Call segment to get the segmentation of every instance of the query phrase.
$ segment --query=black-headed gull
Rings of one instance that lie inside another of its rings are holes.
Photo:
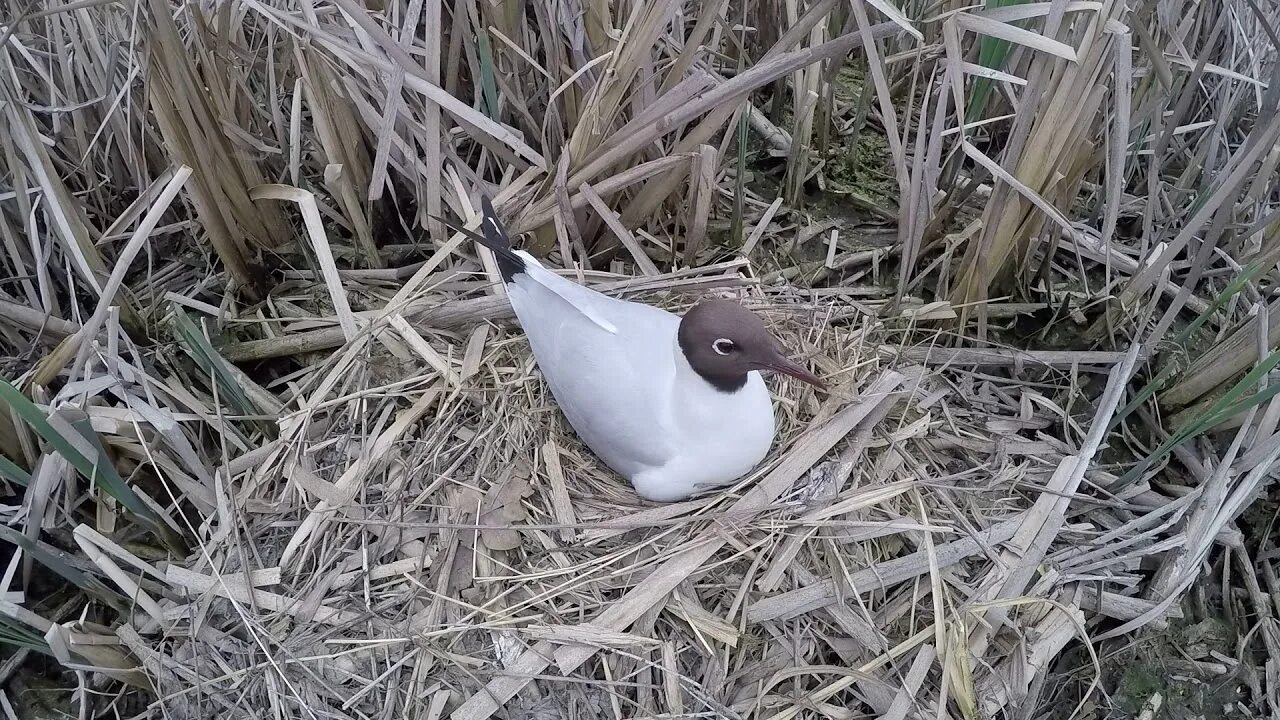
[[[703,301],[681,317],[654,306],[611,298],[545,269],[531,254],[514,249],[487,196],[482,198],[482,236],[446,223],[494,252],[514,312],[531,345],[535,360],[564,415],[585,444],[611,468],[630,481],[640,496],[656,502],[683,500],[701,491],[730,484],[752,470],[766,456],[775,435],[774,409],[760,370],[779,372],[821,387],[819,379],[783,354],[759,317],[736,302],[717,298]]]

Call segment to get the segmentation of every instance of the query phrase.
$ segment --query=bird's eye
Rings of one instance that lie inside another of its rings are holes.
[[[725,338],[720,338],[713,342],[712,346],[714,351],[718,354],[723,356],[731,353],[736,350],[736,347],[732,340]]]

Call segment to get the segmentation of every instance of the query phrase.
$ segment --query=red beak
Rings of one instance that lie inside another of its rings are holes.
[[[770,361],[759,364],[760,369],[765,369],[790,376],[825,390],[826,386],[824,382],[801,366],[777,352]]]

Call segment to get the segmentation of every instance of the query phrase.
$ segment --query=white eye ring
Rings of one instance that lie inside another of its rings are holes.
[[[717,354],[724,356],[728,355],[735,349],[735,345],[732,340],[725,338],[719,338],[713,342],[712,347]]]

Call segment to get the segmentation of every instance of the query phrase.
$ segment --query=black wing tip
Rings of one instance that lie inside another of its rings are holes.
[[[511,251],[510,254],[504,253],[495,253],[495,257],[499,272],[504,284],[510,284],[514,279],[516,275],[526,272],[526,265],[523,259],[520,258]]]
[[[508,233],[498,217],[490,198],[486,193],[480,196],[482,213],[481,234],[475,233],[439,217],[435,218],[456,232],[460,232],[490,250],[494,253],[500,276],[505,284],[511,283],[515,276],[526,271],[526,262],[514,252]]]
[[[526,271],[526,265],[523,259],[514,253],[509,235],[499,219],[491,200],[488,194],[481,194],[482,231],[488,241],[487,246],[494,251],[499,271],[504,284],[511,283],[516,275]]]
[[[480,195],[482,215],[487,219],[492,219],[495,225],[496,229],[504,235],[506,234],[498,219],[497,213],[492,203],[491,197],[487,194]]]

